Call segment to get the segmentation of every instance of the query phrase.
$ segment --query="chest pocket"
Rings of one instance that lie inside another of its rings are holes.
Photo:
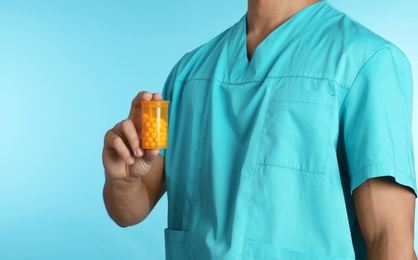
[[[326,169],[327,156],[331,147],[330,129],[331,119],[333,114],[335,101],[335,87],[330,81],[308,78],[287,78],[283,79],[278,79],[272,88],[268,106],[265,118],[258,158],[258,163],[267,167],[279,167],[285,169],[316,174],[324,174]]]

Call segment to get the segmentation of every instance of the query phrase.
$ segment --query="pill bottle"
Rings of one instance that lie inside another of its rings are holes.
[[[169,101],[141,101],[142,115],[141,142],[141,147],[144,149],[163,149],[167,148],[168,144],[168,109]]]

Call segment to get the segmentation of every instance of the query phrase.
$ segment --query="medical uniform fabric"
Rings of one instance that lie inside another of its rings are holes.
[[[412,94],[412,82],[409,64],[403,53],[391,43],[376,35],[325,2],[319,2],[302,10],[276,29],[257,47],[251,60],[247,60],[246,43],[246,17],[211,41],[184,56],[173,69],[164,87],[163,96],[170,101],[169,120],[169,148],[164,151],[168,201],[168,227],[165,231],[166,259],[365,259],[365,249],[354,210],[352,191],[370,177],[391,176],[399,183],[416,191],[411,132]]]

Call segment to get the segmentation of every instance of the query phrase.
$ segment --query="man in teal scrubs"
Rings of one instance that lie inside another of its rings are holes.
[[[247,14],[237,23],[206,44],[185,55],[174,67],[164,88],[163,97],[170,101],[169,122],[169,147],[166,151],[151,150],[143,151],[139,146],[140,116],[139,100],[162,100],[162,95],[142,92],[132,101],[131,115],[106,133],[103,159],[106,175],[104,198],[109,215],[121,226],[133,225],[143,220],[166,191],[168,196],[168,227],[165,232],[167,259],[377,259],[416,259],[414,248],[414,212],[416,188],[411,131],[412,95],[411,69],[405,56],[397,47],[366,29],[325,2],[316,0],[249,0]]]

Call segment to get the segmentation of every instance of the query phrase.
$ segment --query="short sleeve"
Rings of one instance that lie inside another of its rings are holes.
[[[350,179],[351,192],[362,183],[370,178],[388,176],[393,177],[397,183],[409,187],[416,193],[416,187],[412,135],[412,77],[409,62],[402,52],[394,46],[390,45],[379,50],[363,65],[348,92],[341,108],[341,125],[347,166]]]

